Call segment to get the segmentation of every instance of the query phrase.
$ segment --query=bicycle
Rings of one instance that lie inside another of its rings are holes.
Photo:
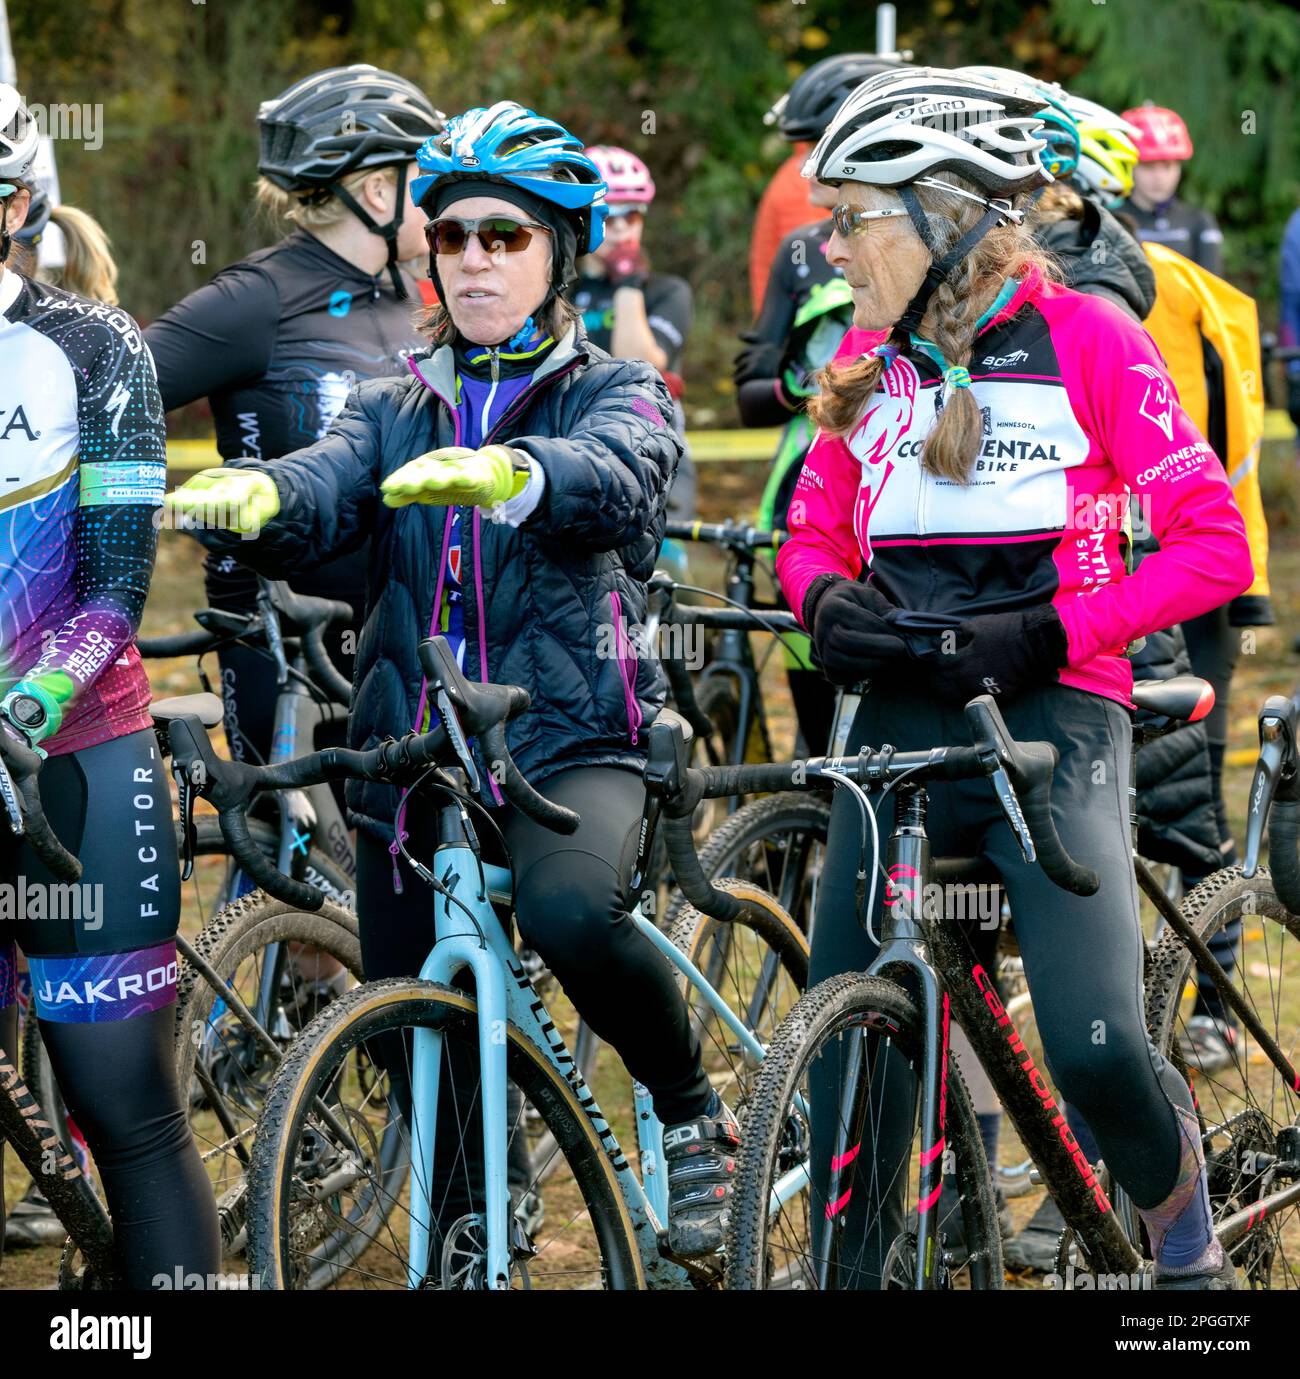
[[[528,705],[522,690],[465,682],[443,638],[422,643],[420,654],[441,726],[361,753],[330,750],[272,769],[219,761],[196,720],[172,725],[172,748],[183,774],[215,805],[231,848],[267,891],[307,907],[324,905],[319,893],[277,873],[248,839],[244,809],[251,790],[347,776],[398,781],[424,778],[445,798],[435,872],[413,858],[410,865],[435,891],[436,942],[418,979],[366,983],[325,1009],[296,1042],[273,1081],[253,1151],[250,1263],[268,1287],[295,1287],[318,1281],[404,1286],[487,1287],[569,1285],[580,1279],[608,1287],[687,1286],[717,1282],[717,1268],[662,1258],[657,1231],[666,1214],[667,1188],[660,1164],[659,1126],[644,1088],[634,1089],[643,1188],[518,959],[504,923],[511,909],[511,873],[483,861],[469,793],[478,778],[466,737],[479,737],[506,797],[529,816],[561,831],[576,826],[576,817],[544,800],[520,777],[506,748],[503,725]],[[712,1072],[743,1092],[764,1052],[760,1032],[772,1031],[806,979],[807,944],[792,920],[751,884],[728,882],[747,953],[778,947],[781,977],[768,988],[766,1007],[741,1018],[637,905],[632,921],[692,985],[717,1034],[708,1052]],[[561,1216],[561,1228],[544,1238],[526,1233],[505,1189],[508,1142],[522,1127],[505,1112],[508,1080],[518,1087],[551,1132],[566,1176],[547,1185],[547,1210]],[[649,730],[646,815],[632,892],[644,877],[661,812],[675,850],[694,854],[689,818],[695,803],[682,804],[683,783],[699,775],[688,767],[689,728],[667,710]],[[435,1209],[433,1148],[441,1119],[437,1088],[473,1080],[455,1105],[478,1108],[450,1171],[465,1207],[449,1222]],[[402,1122],[412,1161],[402,1209],[375,1169],[377,1143],[370,1122],[375,1115]],[[345,1228],[366,1242],[355,1268],[335,1268],[316,1247]],[[355,1192],[368,1184],[392,1212],[392,1225],[355,1215]],[[412,1088],[408,1110],[400,1109],[380,1049],[383,1036]],[[483,1168],[463,1144],[481,1132]],[[460,974],[473,974],[473,995],[450,984]]]
[[[343,603],[295,593],[287,584],[259,577],[256,613],[204,609],[194,614],[201,630],[137,640],[142,657],[156,659],[195,655],[199,682],[207,694],[213,690],[202,659],[228,645],[242,645],[271,659],[276,669],[276,699],[270,762],[292,759],[301,743],[314,743],[317,729],[324,723],[342,722],[347,717],[352,689],[330,660],[324,644],[325,629],[332,624],[351,621],[351,609]],[[347,904],[352,891],[355,863],[349,831],[333,792],[323,785],[295,795],[277,794],[272,811],[269,800],[254,801],[252,830],[264,852],[320,888],[337,903]],[[211,915],[253,887],[232,863],[214,819],[200,818],[191,845],[192,857],[221,857],[227,861],[215,900],[206,907]]]
[[[957,1019],[1067,1224],[1056,1271],[1065,1279],[1073,1246],[1093,1274],[1137,1279],[1142,1269],[1136,1215],[1122,1192],[1112,1201],[1107,1178],[1083,1158],[1051,1088],[1006,1011],[992,975],[976,960],[958,925],[925,915],[920,899],[931,881],[980,875],[959,859],[933,861],[925,837],[925,781],[988,774],[1027,862],[1036,858],[1052,881],[1080,894],[1092,894],[1097,878],[1063,854],[1051,823],[1049,793],[1054,751],[1046,744],[1017,744],[1008,737],[991,700],[976,699],[966,709],[976,746],[905,753],[863,751],[856,761],[835,762],[836,772],[859,785],[896,790],[898,817],[885,860],[891,884],[878,957],[867,973],[838,976],[809,991],[786,1019],[754,1088],[728,1242],[727,1286],[745,1289],[773,1286],[828,1287],[855,1280],[853,1261],[841,1256],[835,1221],[853,1190],[879,1194],[874,1164],[862,1164],[858,1146],[874,1141],[872,1079],[875,1051],[888,1047],[901,1055],[920,1091],[910,1153],[897,1168],[905,1191],[917,1204],[916,1222],[890,1240],[881,1265],[885,1286],[922,1289],[1001,1286],[1001,1247],[989,1170],[964,1085],[948,1056],[950,1020]],[[1201,1105],[1216,1234],[1253,1283],[1269,1282],[1277,1249],[1268,1245],[1273,1218],[1300,1202],[1300,1165],[1288,1126],[1266,1152],[1259,1118],[1207,1120]],[[1190,921],[1151,883],[1167,908],[1169,927],[1152,960],[1147,1002],[1160,1047],[1182,1069],[1171,1022],[1157,1018],[1191,962],[1209,958],[1200,936],[1241,904],[1241,895],[1220,873],[1189,896]],[[827,1200],[812,1201],[806,1088],[809,1069],[823,1057],[843,1088]],[[1238,1010],[1281,1073],[1291,1065],[1249,1010]],[[964,1262],[945,1249],[944,1234],[959,1211],[969,1253]],[[1185,709],[1187,703],[1166,683],[1152,687],[1156,708]],[[935,1212],[943,1172],[956,1174],[958,1199]],[[803,1191],[786,1197],[788,1209],[773,1213],[774,1194],[785,1193],[796,1176]],[[1261,895],[1264,912],[1282,908]],[[905,975],[915,997],[893,979]]]

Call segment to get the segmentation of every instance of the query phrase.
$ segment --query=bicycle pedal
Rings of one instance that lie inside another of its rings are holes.
[[[724,1264],[720,1255],[712,1259],[688,1259],[674,1253],[668,1246],[667,1231],[661,1231],[657,1236],[658,1252],[663,1259],[674,1264],[684,1270],[698,1286],[711,1287],[720,1287],[723,1281]]]

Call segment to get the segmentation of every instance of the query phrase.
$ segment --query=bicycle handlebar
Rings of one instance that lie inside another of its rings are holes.
[[[145,658],[171,658],[192,655],[201,655],[212,650],[227,638],[212,632],[200,629],[171,635],[137,638],[136,645],[141,656]]]
[[[1248,879],[1256,874],[1266,824],[1270,836],[1269,864],[1277,894],[1290,911],[1300,914],[1300,774],[1297,769],[1297,723],[1300,718],[1300,691],[1295,697],[1269,696],[1259,711],[1259,733],[1260,749],[1249,797],[1243,873]]]
[[[775,550],[788,539],[790,533],[783,531],[768,531],[750,525],[731,522],[713,525],[695,521],[685,522],[671,522],[666,523],[665,538],[718,545],[742,552],[755,552],[767,549]]]
[[[503,726],[529,707],[529,695],[519,687],[472,683],[465,680],[446,641],[441,637],[421,642],[420,657],[428,678],[430,701],[436,696],[445,723],[426,733],[410,733],[399,740],[390,739],[365,752],[334,748],[273,766],[253,766],[218,758],[202,723],[192,714],[171,720],[169,731],[174,773],[180,790],[183,831],[188,845],[194,795],[205,797],[216,807],[223,836],[237,862],[264,891],[296,907],[316,911],[326,898],[320,890],[282,874],[253,842],[246,819],[247,806],[258,789],[295,789],[336,779],[356,778],[397,783],[421,770],[456,760],[450,750],[470,736],[481,737],[506,797],[527,816],[556,832],[573,833],[581,816],[541,796],[528,783],[509,754]]]
[[[37,779],[42,762],[40,755],[0,726],[0,793],[14,836],[24,838],[34,853],[60,881],[76,882],[82,874],[81,862],[61,844],[46,818],[41,803]]]
[[[683,894],[698,910],[720,920],[738,919],[741,907],[735,898],[715,888],[704,874],[694,844],[690,818],[701,799],[814,788],[821,782],[835,783],[832,772],[865,786],[897,781],[905,776],[954,780],[988,776],[1028,862],[1036,860],[1050,880],[1063,889],[1084,896],[1097,892],[1100,882],[1096,871],[1073,861],[1061,842],[1051,814],[1051,783],[1058,756],[1050,742],[1018,742],[1011,737],[991,696],[981,696],[967,704],[966,715],[975,745],[907,752],[865,751],[852,758],[814,758],[805,762],[711,767],[689,767],[686,742],[671,714],[652,725],[646,775],[647,790],[662,797],[668,856]]]
[[[707,628],[801,634],[805,631],[793,613],[785,609],[767,609],[713,608],[674,604],[665,621],[696,623]]]

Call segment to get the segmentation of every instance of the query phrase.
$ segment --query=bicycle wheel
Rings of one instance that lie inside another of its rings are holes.
[[[919,1098],[920,1016],[912,1000],[895,984],[854,973],[821,982],[801,999],[785,1021],[762,1066],[753,1091],[738,1161],[736,1194],[727,1235],[727,1288],[815,1289],[862,1285],[863,1247],[838,1229],[851,1198],[867,1202],[863,1231],[880,1227],[882,1202],[896,1194],[903,1204],[916,1201],[920,1165],[919,1114],[913,1107],[911,1149],[887,1182],[877,1182],[878,1166],[873,1146],[887,1110],[876,1086],[863,1077],[852,1100],[854,1125],[843,1125],[847,1146],[833,1204],[810,1185],[810,1071],[832,1076],[843,1086],[850,1058],[879,1059],[889,1052],[903,1057],[903,1077],[913,1081]],[[974,1113],[954,1059],[949,1061],[944,1129],[947,1160],[956,1176],[958,1193],[939,1197],[936,1225],[940,1243],[946,1245],[961,1222],[967,1253],[962,1260],[946,1249],[939,1279],[945,1288],[1000,1289],[1003,1275],[1000,1238],[992,1185]],[[912,1287],[916,1245],[913,1216],[902,1231],[881,1242],[881,1276],[892,1289]],[[904,1115],[906,1091],[892,1108]]]
[[[813,792],[790,791],[746,802],[712,832],[698,852],[705,877],[734,877],[750,881],[774,898],[805,934],[810,933],[823,867],[830,812],[830,800]],[[688,903],[677,890],[666,907],[663,927],[670,932]]]
[[[237,992],[281,1050],[344,988],[361,980],[361,952],[355,914],[327,902],[318,913],[300,912],[258,890],[226,907],[203,929],[194,944],[198,954],[212,966],[225,988]],[[178,983],[176,1051],[179,1090],[218,1202],[225,1254],[236,1256],[244,1249],[247,1199],[246,1168],[253,1136],[278,1059],[244,1025],[226,1000],[194,967],[183,961]],[[400,1139],[387,1146],[393,1169],[400,1167]],[[321,968],[334,968],[327,980],[320,979]]]
[[[1203,1133],[1212,1215],[1220,1222],[1296,1181],[1300,1174],[1295,1125],[1300,1111],[1300,1095],[1276,1067],[1254,1034],[1233,1018],[1228,1028],[1226,1059],[1207,1057],[1188,1023],[1204,1011],[1193,955],[1167,925],[1149,960],[1146,995],[1148,1024],[1157,1047],[1189,1078]],[[1262,869],[1248,881],[1237,867],[1215,873],[1190,891],[1180,909],[1196,933],[1207,942],[1229,926],[1240,926],[1233,983],[1264,1032],[1293,1063],[1300,1057],[1300,920],[1277,898],[1270,875]],[[1291,1289],[1300,1286],[1300,1203],[1265,1212],[1231,1252],[1245,1287]]]
[[[763,1046],[769,1045],[781,1023],[806,987],[809,957],[808,941],[774,899],[750,883],[726,879],[715,884],[746,904],[738,921],[719,922],[687,905],[668,937],[706,975],[712,987]],[[745,1114],[759,1064],[693,984],[684,977],[679,978],[703,1052],[705,1070],[713,1086],[737,1114]],[[726,943],[719,942],[722,930],[726,930]]]
[[[252,883],[245,877],[230,853],[216,817],[205,815],[196,818],[194,847],[195,871],[189,882],[183,884],[183,893],[188,887],[197,897],[204,920],[215,916],[225,905],[252,890]],[[321,890],[333,904],[351,908],[354,903],[355,883],[346,872],[314,844],[301,864],[301,879]],[[250,835],[264,854],[273,860],[277,860],[280,844],[279,828],[263,819],[251,817],[248,821]],[[177,824],[178,850],[184,845]]]
[[[434,983],[403,979],[365,983],[324,1010],[301,1035],[275,1075],[253,1151],[250,1214],[250,1266],[266,1287],[406,1288],[411,1204],[409,1175],[391,1183],[380,1160],[382,1132],[393,1122],[410,1150],[410,1119],[382,1066],[400,1067],[403,1084],[409,1086],[412,1031],[438,1029],[444,1036],[440,1140],[434,1183],[425,1186],[434,1208],[429,1226],[435,1244],[420,1266],[424,1287],[465,1290],[486,1287],[482,1173],[474,1138],[480,1125],[477,1008],[473,996]],[[546,1185],[545,1218],[527,1233],[518,1215],[513,1218],[511,1288],[635,1288],[643,1286],[640,1261],[614,1164],[570,1085],[525,1034],[512,1024],[505,1030],[508,1076],[546,1122],[565,1166]],[[522,1111],[507,1128],[507,1139],[525,1133]],[[354,1239],[345,1252],[334,1243],[343,1232]]]

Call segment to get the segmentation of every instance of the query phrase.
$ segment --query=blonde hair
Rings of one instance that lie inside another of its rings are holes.
[[[264,176],[258,178],[255,189],[255,204],[277,229],[283,229],[286,223],[310,232],[317,232],[342,221],[352,213],[349,207],[328,188],[307,192],[285,191]],[[361,169],[342,179],[338,184],[355,199],[359,199],[360,189],[368,178],[378,172],[396,187],[398,168],[394,165]]]
[[[1055,280],[1059,275],[1025,226],[1007,223],[990,230],[933,294],[916,335],[937,345],[948,367],[968,366],[981,314],[992,304],[1006,280],[1036,269],[1045,279]],[[929,474],[967,484],[982,438],[982,418],[969,388],[954,388],[926,438],[920,463]],[[838,368],[831,362],[816,376],[820,392],[809,401],[809,416],[822,431],[847,437],[867,410],[884,366],[884,359],[870,356]],[[930,223],[939,258],[980,220],[986,209],[968,198],[925,186],[915,186],[915,192]],[[941,173],[937,177],[962,190],[978,190],[953,174]]]
[[[1082,220],[1085,210],[1085,203],[1077,191],[1065,183],[1058,181],[1046,187],[1032,205],[1026,218],[1026,226],[1032,234],[1041,226],[1067,220]]]
[[[51,220],[62,232],[65,248],[65,265],[50,277],[62,289],[83,297],[110,305],[118,305],[119,299],[117,293],[118,268],[113,258],[109,239],[99,222],[86,212],[74,206],[60,205],[51,210]]]

